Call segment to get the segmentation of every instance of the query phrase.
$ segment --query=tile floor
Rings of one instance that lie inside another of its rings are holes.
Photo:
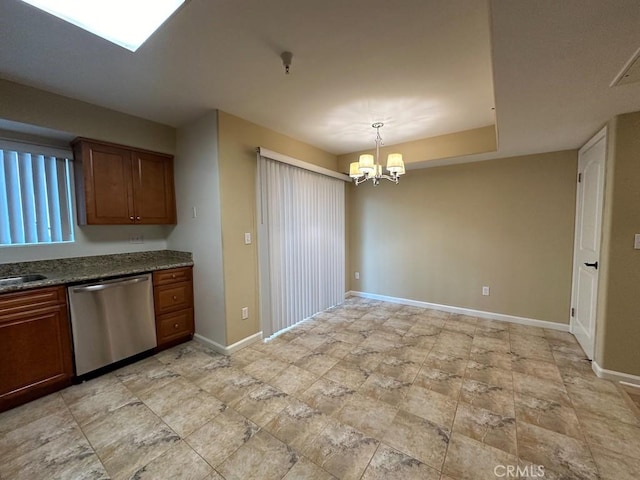
[[[0,479],[261,479],[379,479],[474,480],[510,478],[507,467],[528,471],[518,478],[632,480],[640,478],[640,413],[628,393],[613,383],[596,378],[571,334],[355,298],[323,313],[270,341],[253,345],[225,358],[192,341],[91,381],[0,414]]]

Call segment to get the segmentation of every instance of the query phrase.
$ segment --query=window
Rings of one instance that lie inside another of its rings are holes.
[[[70,175],[70,160],[58,154],[54,156],[46,152],[40,153],[38,147],[24,146],[17,148],[13,145],[8,148],[0,143],[0,246],[69,242],[74,241],[71,200]]]

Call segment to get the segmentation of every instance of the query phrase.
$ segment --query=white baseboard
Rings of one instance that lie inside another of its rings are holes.
[[[546,321],[491,312],[431,303],[395,297],[388,296],[355,291],[350,291],[346,294],[355,296],[411,306],[426,308],[453,313],[467,315],[487,319],[514,323],[542,328],[569,332],[569,325]]]
[[[595,374],[600,378],[619,382],[633,386],[640,387],[640,376],[633,375],[615,371],[605,369],[599,366],[596,361],[592,361],[592,368]]]
[[[207,346],[221,354],[225,355],[229,355],[255,342],[262,340],[262,330],[233,344],[228,346],[224,346],[199,334],[194,334],[194,339],[200,343]]]

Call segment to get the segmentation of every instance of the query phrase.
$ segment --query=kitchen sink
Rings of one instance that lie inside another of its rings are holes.
[[[28,275],[14,276],[10,277],[0,278],[0,286],[15,285],[37,281],[46,279],[47,277],[41,274],[26,274]]]

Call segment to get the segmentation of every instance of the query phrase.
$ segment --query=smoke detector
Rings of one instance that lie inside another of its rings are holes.
[[[290,71],[290,68],[292,61],[293,54],[288,51],[286,51],[281,53],[281,57],[285,70],[285,74],[289,75]]]

